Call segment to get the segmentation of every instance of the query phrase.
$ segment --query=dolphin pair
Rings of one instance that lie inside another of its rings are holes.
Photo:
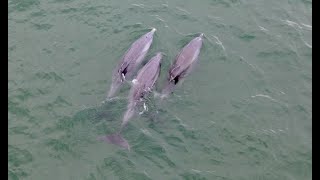
[[[109,143],[118,145],[123,148],[130,149],[128,142],[119,134],[136,112],[137,107],[144,104],[144,97],[151,92],[160,74],[162,54],[159,52],[153,57],[139,71],[136,78],[132,82],[132,86],[129,95],[129,101],[126,112],[124,114],[120,130],[116,133],[111,135],[100,137],[100,140],[103,140]],[[114,96],[125,80],[131,78],[134,72],[144,58],[152,43],[153,39],[153,35],[156,29],[152,29],[151,31],[141,37],[131,45],[130,49],[126,53],[121,60],[118,66],[113,73],[112,84],[107,98]],[[182,49],[175,59],[169,70],[165,85],[162,91],[162,97],[165,97],[172,93],[175,88],[192,70],[198,59],[203,39],[203,32],[200,36],[193,39]]]

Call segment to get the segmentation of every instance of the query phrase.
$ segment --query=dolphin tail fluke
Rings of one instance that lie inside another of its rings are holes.
[[[98,137],[98,140],[107,142],[107,143],[116,145],[122,148],[126,149],[130,151],[130,146],[126,139],[122,137],[123,136],[119,133],[114,133],[116,134],[105,135],[107,136],[102,136]]]

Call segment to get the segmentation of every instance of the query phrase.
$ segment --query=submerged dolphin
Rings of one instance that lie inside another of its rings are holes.
[[[166,83],[162,91],[162,97],[165,97],[172,93],[176,85],[184,79],[192,70],[199,57],[200,50],[202,46],[203,37],[204,33],[201,33],[200,36],[193,39],[186,45],[183,48],[177,56],[176,56],[175,60],[171,66],[168,73],[168,77],[166,81]]]
[[[154,32],[157,30],[154,28],[149,32],[147,33],[142,36],[131,45],[131,46],[126,52],[119,63],[115,70],[113,71],[112,82],[110,89],[108,93],[107,98],[110,98],[114,96],[120,88],[126,79],[127,80],[131,79],[135,72],[137,68],[145,57],[152,43]]]
[[[161,65],[162,53],[158,52],[155,56],[150,59],[147,64],[142,67],[139,71],[137,75],[136,79],[133,80],[133,84],[130,91],[128,99],[129,101],[127,108],[127,110],[124,115],[121,125],[120,131],[114,134],[102,137],[100,139],[112,144],[118,145],[129,150],[131,149],[128,143],[121,135],[121,131],[127,124],[131,119],[136,112],[137,107],[143,105],[145,106],[144,102],[145,102],[144,98],[151,92],[160,74]]]

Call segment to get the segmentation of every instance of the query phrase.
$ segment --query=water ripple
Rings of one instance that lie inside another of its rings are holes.
[[[312,22],[311,18],[312,1],[308,0],[287,2],[279,1],[216,0],[196,2],[191,0],[183,1],[146,1],[142,0],[116,1],[52,0],[48,1],[28,0],[23,1],[9,0],[8,5],[9,40],[8,44],[8,133],[9,137],[8,154],[8,179],[209,179],[310,179],[312,162],[312,105],[310,101],[312,97],[312,74],[309,69],[312,65]],[[106,87],[110,85],[110,74],[119,59],[134,40],[148,31],[153,27],[158,28],[147,59],[158,50],[166,52],[158,85],[156,89],[160,91],[171,62],[182,47],[201,32],[206,35],[199,59],[199,65],[180,87],[166,100],[161,103],[150,97],[147,102],[148,111],[133,118],[124,130],[123,135],[132,147],[130,151],[123,150],[113,145],[95,140],[97,136],[113,133],[119,129],[123,115],[127,106],[127,97],[130,86],[125,86],[114,100],[101,103],[104,99]]]

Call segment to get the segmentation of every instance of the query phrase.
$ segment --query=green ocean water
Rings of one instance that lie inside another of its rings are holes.
[[[141,179],[178,180],[312,180],[312,16],[312,0],[254,0],[204,0],[164,1],[130,0],[126,1],[110,0],[47,0],[8,0],[8,171],[8,179],[47,180]],[[204,44],[201,50],[198,66],[175,92],[158,107],[157,100],[150,96],[147,113],[133,119],[123,133],[131,146],[130,152],[97,140],[96,137],[117,131],[126,108],[129,85],[125,86],[118,95],[120,99],[102,104],[111,83],[112,70],[133,41],[154,27],[157,29],[152,46],[145,61],[159,51],[165,52],[161,74],[155,89],[161,89],[170,64],[182,47],[201,32],[205,34]]]

